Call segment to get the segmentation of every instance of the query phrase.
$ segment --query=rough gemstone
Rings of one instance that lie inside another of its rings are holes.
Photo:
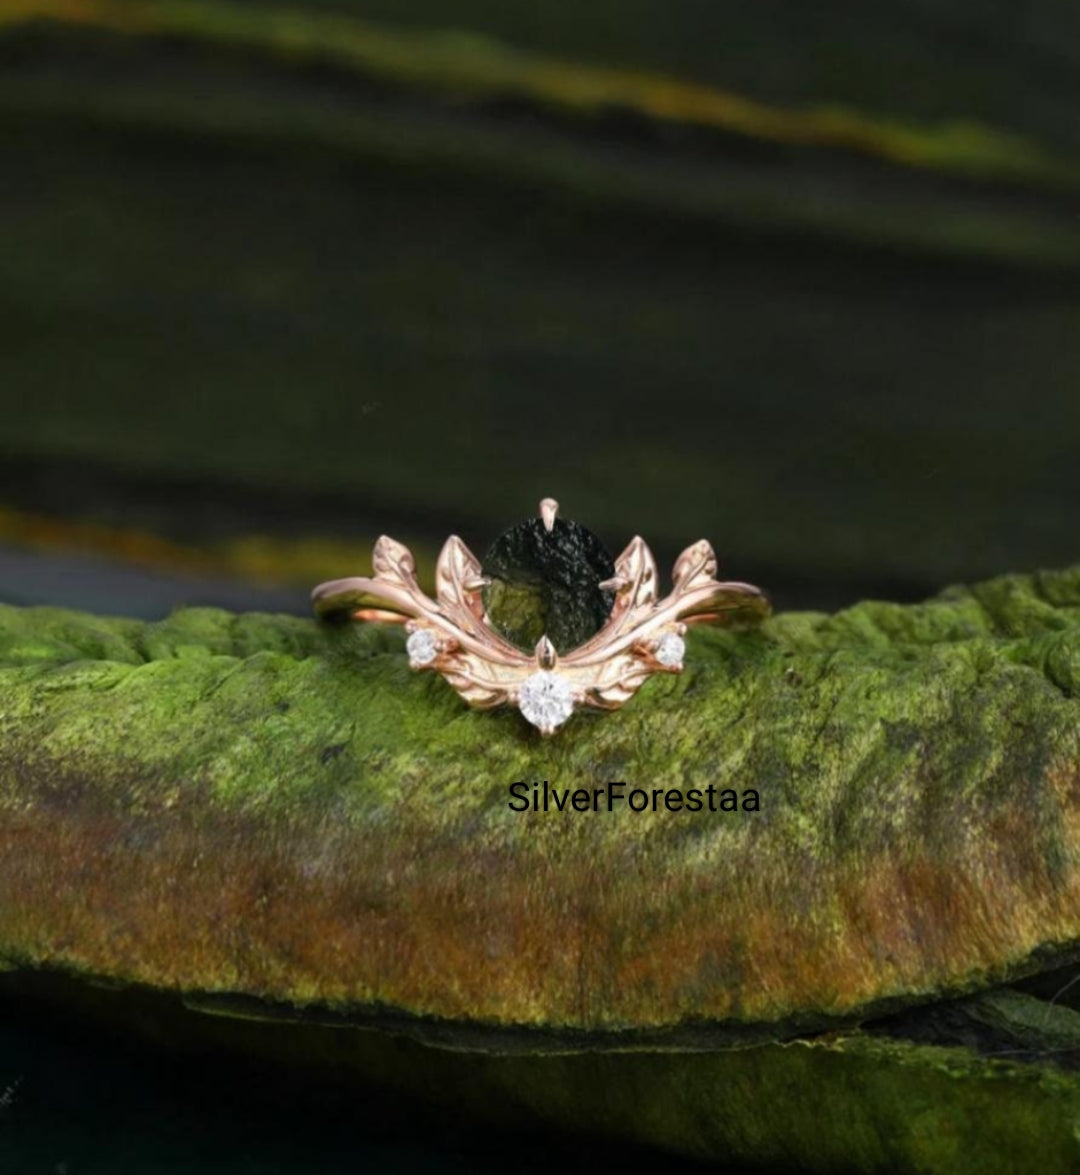
[[[518,703],[521,712],[529,722],[544,731],[554,730],[568,719],[573,712],[574,706],[571,688],[566,679],[556,673],[540,670],[527,678],[520,688]]]
[[[576,522],[556,518],[550,533],[540,519],[529,520],[504,531],[487,552],[482,563],[483,574],[490,582],[483,592],[483,603],[493,627],[519,648],[530,652],[545,634],[559,653],[569,652],[598,632],[610,615],[615,593],[600,589],[599,584],[615,575],[614,562],[596,535]]]
[[[406,642],[406,650],[411,660],[418,664],[425,665],[431,663],[437,655],[438,650],[436,641],[432,633],[425,629],[418,629],[409,635]]]
[[[685,653],[685,640],[675,632],[667,632],[657,642],[654,653],[657,662],[666,667],[681,667]]]

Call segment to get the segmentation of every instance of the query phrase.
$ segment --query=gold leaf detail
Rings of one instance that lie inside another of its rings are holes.
[[[681,594],[693,588],[713,581],[717,572],[717,560],[711,544],[706,540],[702,539],[688,547],[680,554],[673,568],[672,579],[676,593]]]
[[[376,577],[404,588],[412,592],[418,590],[415,571],[415,562],[408,548],[385,534],[376,541],[373,551],[373,567]]]
[[[649,547],[640,536],[635,536],[616,561],[616,573],[630,582],[623,594],[627,601],[624,606],[628,609],[650,606],[657,600],[657,584],[658,574],[655,560]]]

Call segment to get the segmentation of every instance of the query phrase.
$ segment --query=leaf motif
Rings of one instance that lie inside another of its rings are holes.
[[[676,561],[673,569],[672,578],[676,594],[682,594],[697,586],[703,585],[715,579],[718,567],[716,556],[710,543],[706,540],[702,539],[688,547],[682,552]]]
[[[640,624],[656,607],[658,574],[655,560],[649,547],[640,536],[635,536],[616,560],[616,575],[626,581],[626,586],[618,593],[609,620],[597,634],[567,655],[566,659],[579,664],[587,663],[608,655],[606,651],[615,640]]]
[[[419,591],[415,573],[415,562],[408,548],[390,537],[383,535],[376,541],[373,551],[373,569],[377,578],[404,588],[411,593]]]
[[[469,590],[469,585],[480,578],[481,568],[479,561],[459,537],[453,534],[445,542],[438,558],[436,569],[436,596],[440,612],[461,631],[485,639],[489,633],[484,624],[484,608],[480,594],[474,590]]]
[[[452,534],[444,544],[437,561],[436,572],[436,594],[439,605],[446,612],[474,620],[480,617],[474,605],[475,594],[467,592],[466,585],[480,576],[481,568],[479,561],[458,536]]]
[[[625,608],[630,609],[653,605],[657,598],[657,586],[658,574],[655,559],[649,547],[640,536],[635,536],[615,562],[617,575],[629,581],[630,586],[625,590]]]
[[[507,700],[507,691],[505,685],[489,679],[487,672],[489,668],[483,661],[472,654],[458,654],[451,663],[441,670],[443,677],[460,695],[471,706],[482,709],[504,704]]]
[[[621,654],[602,666],[590,690],[592,704],[607,708],[616,708],[633,696],[648,677],[651,672],[643,662],[631,654]]]

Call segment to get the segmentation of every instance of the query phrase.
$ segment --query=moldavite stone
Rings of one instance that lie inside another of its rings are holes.
[[[597,633],[610,615],[615,593],[602,590],[599,585],[616,574],[613,560],[595,534],[576,522],[556,518],[550,532],[539,517],[519,524],[502,533],[484,556],[482,571],[491,582],[483,591],[484,604],[493,627],[518,647],[531,651],[542,636],[546,635],[559,653],[568,652]]]

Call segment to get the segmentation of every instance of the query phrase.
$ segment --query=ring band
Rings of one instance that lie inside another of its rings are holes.
[[[611,600],[610,613],[594,636],[560,654],[545,632],[528,652],[498,632],[485,608],[483,592],[491,583],[475,556],[457,535],[446,539],[436,566],[436,598],[429,598],[417,584],[415,562],[407,547],[384,535],[373,546],[373,577],[351,577],[321,583],[312,592],[312,607],[319,618],[345,615],[358,621],[405,624],[409,634],[406,645],[412,669],[435,669],[474,708],[514,705],[544,736],[554,733],[576,709],[613,710],[623,705],[654,672],[681,672],[685,650],[684,634],[690,624],[761,620],[771,612],[767,596],[753,584],[716,580],[717,562],[711,545],[703,539],[686,548],[674,563],[672,593],[658,600],[656,563],[643,539],[635,536],[614,563],[615,573],[595,586]],[[549,497],[541,502],[539,512],[544,531],[554,531],[559,505]]]

